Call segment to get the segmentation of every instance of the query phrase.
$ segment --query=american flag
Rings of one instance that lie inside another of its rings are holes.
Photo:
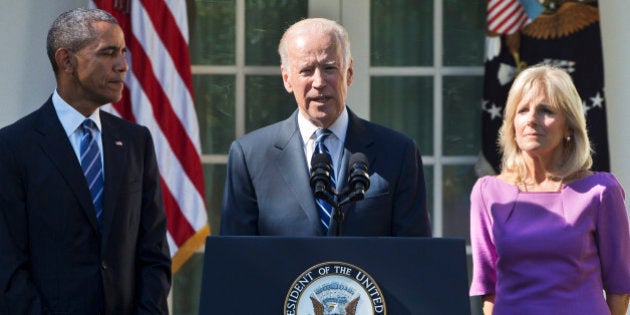
[[[519,0],[489,0],[487,8],[487,25],[489,31],[500,34],[511,34],[521,29],[524,24],[528,22],[528,17],[525,11],[518,1]]]
[[[128,51],[129,71],[126,78],[126,88],[120,101],[105,108],[126,119],[148,127],[151,131],[154,140],[161,180],[168,225],[168,239],[173,261],[173,272],[177,271],[199,246],[203,245],[209,232],[204,196],[204,182],[201,163],[198,123],[192,96],[192,79],[188,46],[188,26],[185,0],[90,0],[89,6],[107,11],[117,18],[124,32]]]
[[[543,7],[539,4],[537,0],[488,0],[487,9],[487,23],[488,31],[497,34],[512,34],[518,31],[538,16],[543,11]]]

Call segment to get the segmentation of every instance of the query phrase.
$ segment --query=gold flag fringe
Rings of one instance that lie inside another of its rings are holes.
[[[171,270],[174,275],[181,267],[196,251],[199,247],[205,244],[206,239],[210,234],[210,229],[207,223],[206,225],[186,241],[178,250],[172,259],[172,265]]]

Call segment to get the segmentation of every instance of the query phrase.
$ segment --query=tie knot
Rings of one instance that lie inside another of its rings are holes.
[[[316,137],[315,139],[314,146],[315,150],[314,153],[325,153],[329,155],[330,155],[328,149],[324,143],[324,142],[326,138],[327,137],[333,133],[330,130],[326,129],[318,129],[315,133]]]
[[[81,125],[84,131],[84,132],[91,131],[97,128],[94,122],[90,119],[85,119],[82,123]]]
[[[315,133],[316,137],[315,142],[318,143],[322,143],[326,138],[327,137],[333,133],[328,129],[318,129]]]

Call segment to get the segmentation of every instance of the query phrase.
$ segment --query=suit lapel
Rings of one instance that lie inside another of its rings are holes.
[[[319,226],[319,216],[314,199],[306,197],[313,195],[310,185],[310,177],[304,154],[303,144],[297,122],[297,117],[298,111],[295,111],[293,115],[288,119],[282,122],[274,146],[277,150],[276,162],[277,173],[281,175],[288,189],[298,202],[308,218],[309,221],[316,226]]]
[[[342,163],[340,169],[340,176],[338,181],[337,190],[342,191],[346,188],[349,174],[348,173],[348,165],[350,157],[353,153],[362,152],[368,157],[370,166],[374,164],[376,153],[373,145],[374,141],[365,123],[348,108],[348,114],[349,118],[345,141],[342,156]],[[357,204],[353,202],[343,206],[342,211],[346,214],[353,209]],[[336,222],[332,221],[330,226],[328,235],[332,235],[332,231],[336,230]]]
[[[303,144],[297,122],[297,110],[290,118],[282,122],[274,146],[277,150],[276,163],[277,172],[283,179],[287,187],[299,204],[312,224],[319,227],[319,214],[314,199],[304,197],[313,195],[310,185],[310,177],[304,155]],[[343,152],[338,191],[346,186],[349,157],[354,153],[363,152],[368,158],[371,166],[375,161],[375,153],[372,145],[374,141],[365,124],[361,119],[348,109],[349,121]],[[353,203],[347,207],[354,207]]]
[[[348,125],[342,158],[342,163],[340,171],[339,188],[342,189],[346,187],[348,175],[348,165],[350,157],[353,153],[363,152],[368,158],[369,165],[374,165],[376,153],[372,145],[375,142],[364,121],[363,121],[351,111],[348,108],[349,120]]]
[[[125,158],[127,150],[125,140],[119,135],[119,131],[113,124],[113,118],[108,113],[101,111],[100,118],[101,116],[102,129],[101,136],[102,136],[105,179],[103,205],[103,223],[102,221],[103,244],[106,244],[113,228],[112,224],[116,209],[116,200],[118,200],[119,190],[127,165],[125,162]]]
[[[45,153],[53,162],[75,195],[93,228],[98,231],[94,206],[92,202],[90,193],[83,172],[62,125],[58,118],[51,99],[50,99],[40,108],[39,123],[36,127],[37,132],[41,135],[39,142],[42,149]]]

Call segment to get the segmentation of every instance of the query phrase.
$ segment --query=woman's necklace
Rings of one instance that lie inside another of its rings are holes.
[[[559,179],[557,185],[558,186],[553,188],[555,189],[544,189],[546,187],[543,187],[543,185],[538,186],[539,188],[543,188],[542,190],[538,190],[536,189],[531,191],[546,192],[557,192],[561,190],[563,183],[563,181],[564,177],[559,177]],[[529,184],[526,180],[521,180],[518,186],[520,190],[524,192],[528,192],[531,190],[527,187],[530,187],[535,188],[536,187],[534,183]],[[550,177],[546,178],[551,181],[554,181],[554,177]],[[557,179],[558,177],[555,177]]]

